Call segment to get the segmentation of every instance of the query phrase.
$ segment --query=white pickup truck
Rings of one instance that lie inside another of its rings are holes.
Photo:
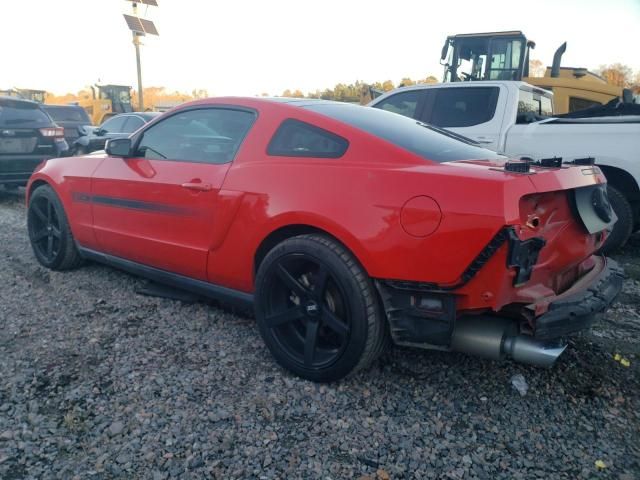
[[[609,181],[609,199],[619,219],[603,250],[610,251],[623,245],[633,231],[640,228],[640,116],[585,118],[580,119],[554,118],[552,107],[553,93],[522,82],[514,81],[485,81],[479,82],[415,85],[390,91],[371,102],[370,106],[395,112],[460,134],[488,148],[512,157],[526,157],[536,160],[562,156],[562,161],[567,162],[578,158],[593,157]]]

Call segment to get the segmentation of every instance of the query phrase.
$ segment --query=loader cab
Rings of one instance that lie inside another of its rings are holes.
[[[445,66],[444,82],[470,81],[481,80],[519,80],[528,75],[529,49],[535,47],[535,43],[527,40],[523,33],[518,31],[471,34],[461,34],[448,37],[443,47],[441,55],[441,64]]]
[[[121,85],[97,85],[99,100],[110,100],[112,105],[111,112],[115,114],[120,113],[129,113],[133,111],[131,100],[130,87]]]

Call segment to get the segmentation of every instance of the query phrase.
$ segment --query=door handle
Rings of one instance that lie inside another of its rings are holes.
[[[181,184],[181,187],[187,189],[197,191],[209,191],[213,189],[212,185],[208,183],[204,183],[189,182]]]

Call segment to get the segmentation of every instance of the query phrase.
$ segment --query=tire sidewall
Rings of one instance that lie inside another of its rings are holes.
[[[321,243],[307,238],[294,237],[282,243],[269,252],[261,264],[256,279],[254,309],[260,333],[269,350],[281,366],[304,378],[319,382],[335,381],[349,374],[358,364],[363,354],[369,333],[367,305],[360,287],[351,270],[339,254]],[[272,329],[267,327],[264,320],[268,308],[269,296],[269,282],[273,274],[272,270],[283,256],[302,253],[323,264],[344,294],[350,313],[351,322],[348,342],[341,356],[329,366],[321,369],[310,369],[291,360],[281,349]]]

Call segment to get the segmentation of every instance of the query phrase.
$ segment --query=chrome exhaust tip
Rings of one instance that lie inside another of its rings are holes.
[[[511,358],[517,362],[529,364],[548,368],[552,366],[560,355],[565,351],[567,345],[560,345],[543,342],[534,339],[523,335],[512,337],[505,337],[503,345],[503,349],[507,357]]]
[[[475,317],[463,317],[458,320],[451,340],[451,350],[496,360],[501,360],[508,357],[518,362],[544,367],[551,367],[564,351],[567,345],[540,341],[528,336],[518,334],[515,322],[511,320],[492,316],[479,316]]]

